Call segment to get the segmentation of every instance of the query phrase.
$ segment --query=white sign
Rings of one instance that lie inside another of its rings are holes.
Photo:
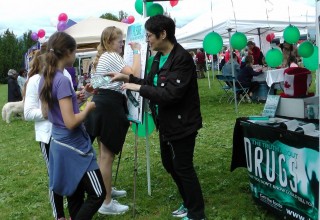
[[[147,49],[146,34],[144,26],[144,22],[138,22],[128,27],[128,28],[124,52],[124,59],[128,66],[132,66],[133,62],[133,52],[129,44],[131,42],[136,42],[140,43],[141,47],[141,70],[140,78],[144,78],[147,55]],[[128,117],[129,120],[138,123],[142,123],[143,115],[143,99],[138,92],[126,91],[126,94],[128,98],[128,102],[127,103],[129,112]]]

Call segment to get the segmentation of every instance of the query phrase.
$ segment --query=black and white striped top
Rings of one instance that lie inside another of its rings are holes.
[[[124,60],[118,53],[114,52],[104,52],[99,59],[96,70],[95,74],[100,75],[111,72],[121,72],[121,71],[126,65]],[[122,91],[120,88],[123,83],[124,82],[110,82],[105,86],[99,87],[102,89],[108,89],[116,91],[122,93]]]

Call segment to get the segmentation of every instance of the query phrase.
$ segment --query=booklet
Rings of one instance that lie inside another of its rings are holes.
[[[267,98],[262,114],[262,116],[265,116],[273,118],[275,117],[275,115],[278,105],[280,98],[280,96],[278,95],[268,95]]]
[[[104,86],[107,86],[108,85],[110,81],[110,77],[108,76],[103,77],[102,75],[93,75],[90,81],[91,84],[94,89]]]

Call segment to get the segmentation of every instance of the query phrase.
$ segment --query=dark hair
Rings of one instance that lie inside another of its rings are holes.
[[[245,61],[246,65],[250,65],[253,61],[253,56],[252,55],[248,55],[247,57],[246,55]]]
[[[23,76],[26,71],[27,73],[27,70],[23,68],[19,70],[19,75],[22,76]]]
[[[168,40],[172,43],[176,43],[175,32],[175,24],[173,20],[171,18],[164,15],[156,15],[151,17],[146,21],[145,25],[145,29],[150,32],[154,34],[158,40],[162,31],[166,31],[167,37]]]
[[[289,61],[290,63],[293,62],[297,63],[297,60],[295,56],[293,55],[292,55],[289,57]]]
[[[48,105],[48,107],[53,107],[52,90],[53,79],[57,71],[58,61],[62,60],[67,54],[76,50],[76,42],[74,38],[68,34],[63,32],[55,32],[49,39],[47,44],[46,51],[45,59],[46,63],[43,75],[44,75],[44,83],[40,93],[40,100],[44,103]]]

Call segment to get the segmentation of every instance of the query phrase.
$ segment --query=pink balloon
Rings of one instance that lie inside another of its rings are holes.
[[[128,19],[128,24],[132,24],[135,20],[134,16],[130,15],[129,17],[128,15],[127,21]]]
[[[67,14],[65,13],[61,13],[60,15],[59,13],[58,20],[59,21],[63,21],[67,22],[68,18]]]
[[[64,21],[59,21],[58,25],[57,26],[57,30],[60,31],[64,31],[67,27],[67,23]]]
[[[173,7],[177,5],[178,4],[178,0],[170,0],[170,5]]]
[[[43,29],[39,29],[38,32],[38,36],[39,38],[43,38],[45,35],[45,30]]]
[[[36,32],[32,32],[31,34],[31,38],[33,41],[37,41],[38,39],[39,38],[37,33]]]

